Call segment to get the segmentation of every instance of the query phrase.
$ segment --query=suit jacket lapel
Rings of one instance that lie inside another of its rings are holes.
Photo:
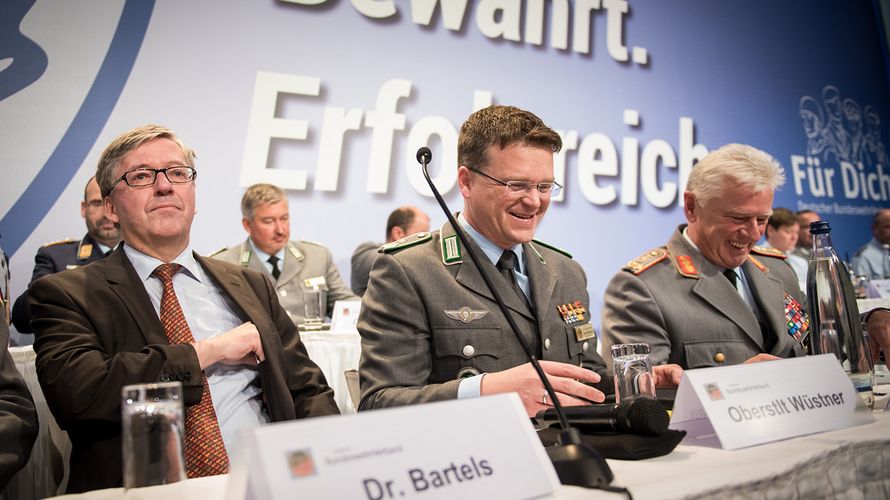
[[[758,321],[753,312],[729,282],[722,274],[722,269],[709,262],[700,251],[691,246],[683,236],[681,227],[668,242],[668,250],[675,260],[678,255],[685,255],[690,257],[699,275],[692,287],[691,292],[704,302],[710,304],[716,311],[725,316],[738,326],[758,345],[762,348],[764,344]]]
[[[223,291],[239,308],[246,317],[241,319],[250,320],[259,328],[264,324],[264,320],[267,316],[263,314],[264,310],[254,294],[238,272],[232,270],[219,261],[201,256],[195,252],[194,256],[196,260]]]
[[[753,294],[763,316],[776,335],[777,341],[773,348],[773,353],[782,352],[791,340],[786,334],[787,330],[784,311],[784,287],[781,281],[769,274],[768,269],[765,273],[759,269],[748,260],[743,267]]]
[[[106,280],[113,292],[117,295],[133,317],[136,325],[143,336],[147,344],[158,344],[169,343],[158,315],[153,306],[144,285],[127,257],[121,244],[111,255],[100,263],[106,267]]]

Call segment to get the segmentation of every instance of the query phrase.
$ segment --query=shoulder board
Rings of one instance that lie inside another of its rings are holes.
[[[432,239],[432,234],[429,232],[420,232],[405,237],[396,241],[382,245],[378,250],[379,253],[387,253],[387,254],[396,252],[406,248],[414,246]]]
[[[762,272],[767,273],[769,272],[769,269],[762,263],[749,253],[748,258],[749,261]]]
[[[316,246],[322,247],[325,246],[321,243],[307,240],[300,240],[300,242]]]
[[[667,250],[664,248],[657,248],[646,252],[627,263],[623,268],[623,270],[631,272],[635,275],[638,275],[650,268],[659,262],[667,258],[668,254]]]
[[[72,238],[68,238],[68,239],[59,240],[50,242],[43,245],[41,246],[45,247],[49,247],[58,245],[63,244],[68,244],[73,243],[81,241],[80,240]]]
[[[769,247],[755,246],[751,248],[751,252],[756,254],[765,256],[778,258],[783,259],[787,259],[787,255],[783,251]]]
[[[564,255],[572,260],[573,256],[571,254],[564,250],[546,243],[536,239],[531,240],[537,244],[549,249],[557,252]]]
[[[227,249],[228,251],[228,247],[224,247],[209,254],[208,253],[208,257],[213,257],[226,251]]]

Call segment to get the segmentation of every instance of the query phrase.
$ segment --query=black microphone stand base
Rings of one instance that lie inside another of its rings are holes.
[[[562,484],[591,488],[601,488],[610,484],[614,477],[609,467],[603,458],[593,447],[588,444],[581,442],[577,429],[571,428],[560,433],[560,444],[545,448]]]

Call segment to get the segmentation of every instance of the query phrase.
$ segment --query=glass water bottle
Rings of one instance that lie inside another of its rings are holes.
[[[835,354],[851,381],[868,408],[873,408],[874,402],[873,388],[874,374],[868,346],[863,334],[856,299],[847,269],[838,257],[832,245],[828,220],[810,223],[810,232],[813,236],[813,251],[810,258],[807,276],[807,296],[811,327],[811,336],[808,348],[810,354]]]

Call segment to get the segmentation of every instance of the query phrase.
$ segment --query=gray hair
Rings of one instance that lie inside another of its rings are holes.
[[[140,146],[155,139],[163,138],[171,140],[182,150],[187,166],[194,168],[196,154],[177,137],[173,131],[163,126],[150,124],[127,131],[117,137],[106,147],[101,156],[97,166],[96,178],[103,196],[108,196],[111,192],[115,180],[115,171],[121,160]]]
[[[241,201],[241,208],[242,216],[247,219],[251,219],[256,208],[261,205],[279,202],[286,199],[285,192],[277,186],[265,183],[251,185],[244,194]]]
[[[728,144],[707,155],[693,167],[688,179],[686,190],[694,194],[697,205],[706,206],[710,201],[723,195],[724,189],[728,180],[733,180],[755,192],[761,192],[767,189],[775,190],[785,184],[785,175],[782,167],[772,156],[749,145],[737,144]]]

